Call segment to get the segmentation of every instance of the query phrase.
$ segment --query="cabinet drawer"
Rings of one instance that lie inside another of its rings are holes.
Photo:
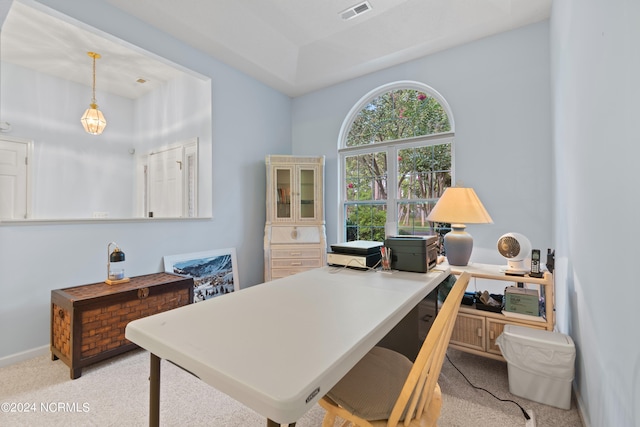
[[[300,268],[316,268],[321,266],[321,262],[319,258],[311,259],[272,259],[272,268],[285,268],[289,267]]]
[[[454,344],[475,349],[481,351],[485,350],[484,328],[485,318],[480,316],[471,315],[459,312],[455,323],[450,342]]]
[[[321,250],[318,248],[308,248],[304,247],[302,248],[273,249],[272,248],[271,255],[273,259],[284,258],[290,259],[305,258],[314,258],[321,259]]]
[[[272,227],[271,243],[274,244],[301,243],[320,243],[321,239],[319,227],[307,226],[285,226],[279,227]]]

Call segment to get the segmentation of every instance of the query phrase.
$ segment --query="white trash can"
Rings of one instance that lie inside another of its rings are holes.
[[[571,403],[571,386],[574,376],[575,346],[570,336],[556,332],[513,325],[505,325],[503,333],[495,340],[508,364],[509,391],[513,394],[534,401],[563,409],[570,409]]]

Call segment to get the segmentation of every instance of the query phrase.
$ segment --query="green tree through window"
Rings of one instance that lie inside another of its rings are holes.
[[[397,140],[418,136],[440,133],[450,131],[449,118],[438,101],[434,98],[422,92],[412,89],[401,89],[385,93],[371,100],[357,115],[348,134],[346,147],[365,145],[378,142]]]
[[[364,98],[347,119],[348,132],[341,139],[340,157],[342,169],[343,231],[345,240],[384,240],[386,229],[395,234],[433,234],[426,217],[439,197],[452,181],[452,155],[453,133],[447,104],[439,94],[427,86],[419,87],[415,83],[405,87],[399,86],[389,90],[384,87]]]

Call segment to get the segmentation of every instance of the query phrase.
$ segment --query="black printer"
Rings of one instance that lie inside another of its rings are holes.
[[[391,248],[391,268],[398,270],[424,273],[436,266],[438,253],[438,235],[432,235],[430,236],[399,236],[389,237],[385,239],[385,247]]]

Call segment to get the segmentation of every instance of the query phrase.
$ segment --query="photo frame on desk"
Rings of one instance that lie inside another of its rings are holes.
[[[193,278],[194,282],[194,302],[198,302],[224,295],[240,289],[237,270],[236,248],[221,249],[191,253],[164,256],[164,268],[166,272]]]

